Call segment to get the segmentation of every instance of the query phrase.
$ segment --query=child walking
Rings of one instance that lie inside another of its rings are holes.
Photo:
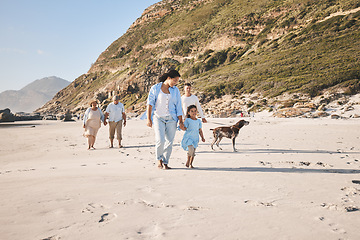
[[[201,136],[202,142],[205,142],[205,137],[204,139],[202,128],[202,124],[201,120],[197,118],[197,107],[194,105],[190,105],[187,109],[186,113],[187,117],[184,122],[184,125],[186,129],[186,131],[181,142],[181,145],[184,150],[188,151],[187,156],[186,168],[187,167],[194,168],[193,166],[193,162],[195,154],[195,151],[198,146],[199,140],[199,135]]]

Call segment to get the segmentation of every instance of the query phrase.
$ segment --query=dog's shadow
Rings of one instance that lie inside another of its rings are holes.
[[[256,167],[249,167],[231,168],[227,168],[221,167],[223,168],[211,167],[197,167],[193,170],[203,171],[230,172],[253,172],[274,173],[328,173],[335,174],[333,173],[340,174],[359,174],[360,170],[354,169],[315,169],[293,168],[278,168]]]
[[[293,149],[273,149],[271,148],[267,149],[263,148],[259,149],[245,149],[240,147],[236,148],[237,152],[233,152],[232,149],[226,148],[228,149],[222,149],[222,150],[214,146],[214,150],[212,150],[209,146],[209,150],[197,151],[197,153],[227,153],[258,154],[360,154],[360,152],[335,151],[323,150],[315,150]],[[246,144],[249,145],[255,145],[253,144]],[[240,144],[243,145],[247,145],[245,144]]]

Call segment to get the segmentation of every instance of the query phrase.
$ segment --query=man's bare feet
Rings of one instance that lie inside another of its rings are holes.
[[[194,166],[192,165],[190,165],[190,168],[194,168]]]
[[[165,170],[170,169],[172,168],[170,167],[166,164],[164,164],[164,169],[167,169]]]
[[[163,167],[163,161],[161,160],[157,161],[159,162],[158,167],[160,169],[164,168]]]

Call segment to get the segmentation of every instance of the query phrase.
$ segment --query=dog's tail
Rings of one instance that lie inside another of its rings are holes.
[[[213,130],[215,129],[211,129],[209,130]]]

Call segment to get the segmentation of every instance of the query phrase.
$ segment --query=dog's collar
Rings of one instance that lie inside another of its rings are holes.
[[[234,126],[230,126],[232,127],[240,130],[240,128]]]

